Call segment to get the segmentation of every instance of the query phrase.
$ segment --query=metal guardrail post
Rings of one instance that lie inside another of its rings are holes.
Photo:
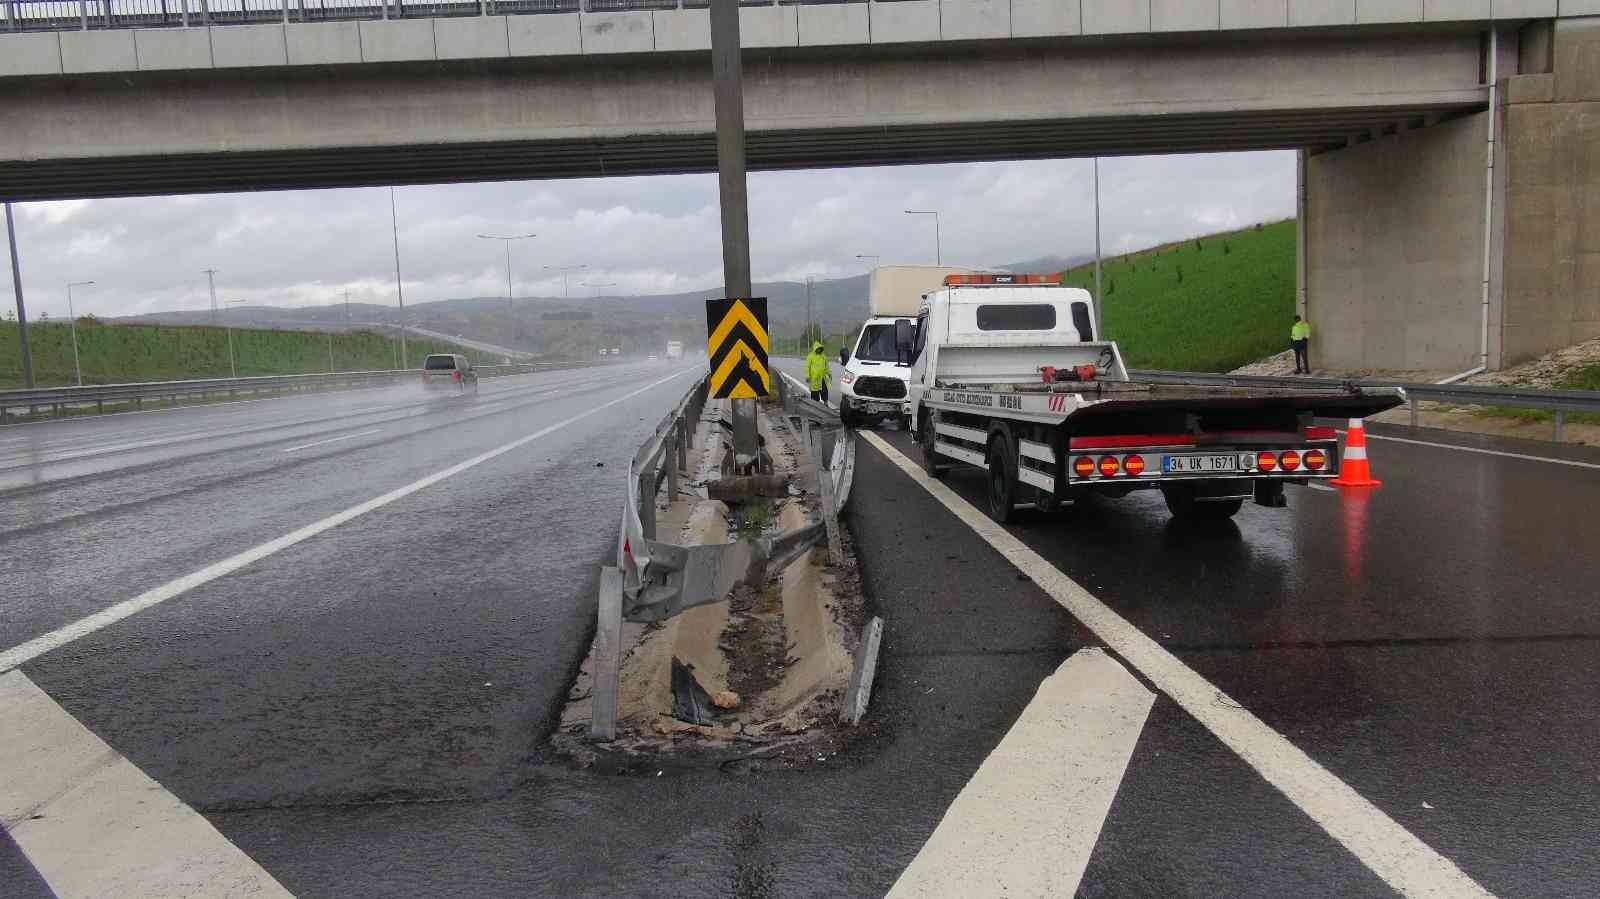
[[[648,539],[654,540],[656,536],[656,519],[655,498],[657,490],[657,473],[654,464],[645,466],[639,473],[636,488],[638,492],[638,509],[643,535]]]
[[[676,445],[677,467],[687,473],[688,469],[688,451],[691,440],[691,436],[689,411],[686,407],[685,416],[679,420],[678,425]],[[693,420],[698,421],[698,415]]]
[[[14,8],[14,0],[5,0],[4,6],[7,30],[18,30]]]
[[[181,26],[187,29],[190,25],[189,18],[189,0],[180,0],[181,6]]]
[[[822,451],[822,428],[810,426],[809,421],[806,426],[807,438],[807,446],[816,468],[822,507],[821,511],[826,532],[830,561],[838,565],[843,559],[841,538],[838,530],[837,507],[835,503],[833,474],[824,458]]]
[[[1408,403],[1410,418],[1410,426],[1415,428],[1420,426],[1420,414],[1418,401],[1414,396],[1408,398]]]
[[[1565,434],[1566,414],[1564,410],[1555,410],[1553,414],[1554,428],[1554,433],[1553,440],[1557,443],[1565,443]]]
[[[200,0],[200,23],[202,26],[209,25],[209,17],[208,0]]]
[[[104,21],[107,28],[109,29],[113,27],[113,19],[112,0],[102,0],[104,8]]]
[[[598,598],[597,629],[594,647],[595,668],[592,681],[590,740],[607,741],[615,739],[621,652],[623,574],[617,567],[602,567]]]
[[[79,0],[81,30],[88,31],[88,17],[87,8],[88,0]]]
[[[682,437],[684,426],[684,421],[681,417],[675,420],[667,445],[663,447],[663,464],[667,467],[668,503],[675,502],[679,494],[680,469],[684,463],[684,455],[682,451]]]

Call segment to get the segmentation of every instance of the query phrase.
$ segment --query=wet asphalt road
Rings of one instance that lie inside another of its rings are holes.
[[[877,895],[888,887],[1048,672],[1094,638],[876,451],[863,447],[850,521],[870,600],[889,622],[873,714],[881,732],[807,771],[672,771],[605,777],[546,760],[540,747],[592,620],[595,567],[610,551],[619,466],[688,382],[686,376],[40,658],[23,670],[69,711],[207,818],[298,895]],[[1588,896],[1600,891],[1596,817],[1600,618],[1596,596],[1600,471],[1374,440],[1374,467],[1388,483],[1365,502],[1293,487],[1288,510],[1244,509],[1235,525],[1196,533],[1172,527],[1157,496],[1088,504],[1052,517],[1029,515],[1011,531],[1489,889],[1503,895]],[[140,447],[100,458],[106,469],[0,493],[0,650],[84,613],[621,395],[613,384],[595,390],[564,372],[485,390],[480,418],[463,403],[374,426],[352,405],[311,435],[235,448],[214,437],[152,461]],[[1386,886],[1171,701],[1158,698],[1083,881],[1082,895],[1389,895]],[[1538,453],[1542,445],[1397,430],[1405,436]],[[0,840],[0,879],[29,895],[14,845]],[[375,427],[384,432],[285,454],[285,447]],[[948,482],[971,501],[982,497],[978,476],[954,472]],[[77,460],[58,460],[18,474],[39,483]],[[264,408],[240,421],[183,422],[197,430],[240,430]]]

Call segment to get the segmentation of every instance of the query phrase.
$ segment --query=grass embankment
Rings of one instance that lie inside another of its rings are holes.
[[[1295,224],[1292,220],[1198,238],[1104,260],[1102,266],[1104,330],[1107,337],[1117,341],[1130,367],[1205,372],[1225,372],[1285,349],[1294,310],[1296,241]],[[1062,283],[1093,290],[1093,264],[1064,272]]]
[[[81,318],[76,329],[84,384],[94,384],[230,377],[228,335],[223,328],[196,326],[112,325]],[[320,332],[232,329],[233,357],[240,377],[397,368],[400,364],[399,341],[368,331],[332,334]],[[37,386],[71,385],[74,381],[71,333],[67,322],[30,323],[28,334]],[[23,382],[16,322],[0,322],[0,387],[21,387]],[[432,340],[407,337],[407,363],[416,367],[428,353],[463,352],[477,362],[496,362],[497,358]]]
[[[1192,239],[1102,260],[1103,314],[1106,335],[1118,342],[1130,367],[1223,373],[1285,349],[1294,310],[1296,241],[1295,223],[1291,220]],[[1093,264],[1063,272],[1063,284],[1093,290]],[[805,355],[799,338],[774,338],[774,354]],[[842,338],[830,336],[824,339],[830,358],[835,358]]]

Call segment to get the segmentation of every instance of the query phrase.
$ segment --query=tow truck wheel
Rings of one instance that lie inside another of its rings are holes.
[[[924,411],[918,436],[922,452],[922,462],[925,473],[932,478],[939,479],[944,476],[946,469],[939,463],[934,447],[936,437],[935,428],[936,418]]]
[[[997,433],[991,438],[987,459],[990,487],[990,517],[1002,524],[1011,522],[1015,516],[1017,485],[1016,461],[1011,449],[1010,441],[1004,433]]]
[[[1164,498],[1171,514],[1175,519],[1194,521],[1206,521],[1225,520],[1234,516],[1241,509],[1243,499],[1203,501],[1198,499],[1194,489],[1182,486],[1162,487]]]

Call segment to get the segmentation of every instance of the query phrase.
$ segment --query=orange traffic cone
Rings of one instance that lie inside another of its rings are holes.
[[[1377,487],[1382,482],[1373,478],[1367,454],[1363,420],[1359,418],[1352,418],[1349,423],[1345,448],[1341,463],[1339,475],[1330,482],[1334,485],[1352,487]]]

